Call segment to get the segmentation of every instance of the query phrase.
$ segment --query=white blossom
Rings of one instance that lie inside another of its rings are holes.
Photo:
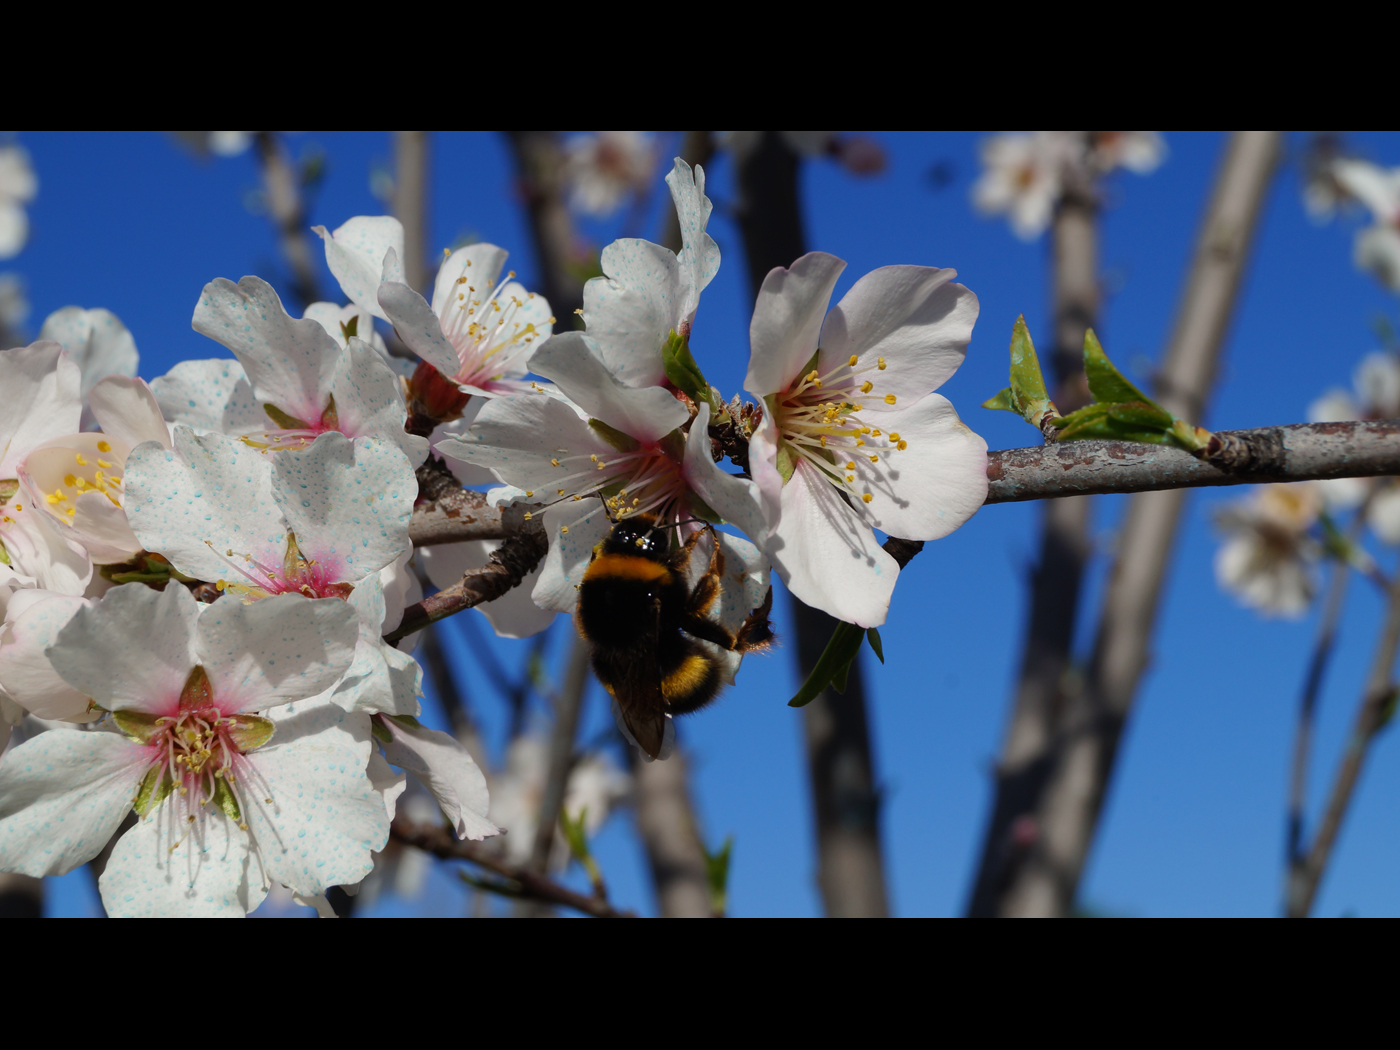
[[[1236,596],[1244,604],[1271,616],[1298,618],[1306,612],[1317,589],[1316,566],[1322,548],[1309,534],[1323,507],[1322,492],[1311,482],[1259,486],[1247,498],[1227,504],[1216,513],[1216,524],[1225,537],[1214,563],[1218,585]]]
[[[33,169],[28,152],[23,146],[16,144],[0,145],[0,259],[11,258],[22,250],[28,238],[29,224],[27,213],[24,206],[37,195],[38,181]]]
[[[652,177],[656,163],[656,149],[652,137],[643,131],[599,131],[573,137],[566,146],[565,176],[570,186],[569,204],[577,211],[594,216],[606,216],[617,210],[629,194],[641,192]]]

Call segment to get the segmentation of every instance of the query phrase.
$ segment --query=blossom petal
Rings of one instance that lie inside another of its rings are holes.
[[[176,423],[183,423],[200,431],[239,435],[266,430],[269,420],[237,360],[226,359],[182,361],[165,375],[152,380],[151,389],[166,419]]]
[[[36,446],[77,432],[81,413],[79,390],[81,375],[78,367],[55,342],[36,342],[30,346],[0,351],[0,397],[4,398],[5,411],[0,413],[0,478],[16,478],[18,463]]]
[[[562,392],[589,415],[642,442],[655,442],[687,421],[688,413],[684,405],[665,389],[660,387],[634,388],[626,386],[611,372],[598,355],[597,344],[585,334],[575,331],[553,336],[536,351],[531,361],[532,370],[556,383]]]
[[[351,338],[344,352],[339,352],[331,380],[339,420],[338,429],[353,439],[373,435],[392,440],[415,467],[426,458],[428,443],[423,437],[404,431],[407,412],[401,381],[375,350],[362,340]]]
[[[675,206],[683,247],[678,257],[679,267],[682,274],[683,296],[680,313],[681,320],[688,327],[695,317],[701,293],[717,273],[720,265],[720,253],[717,243],[706,231],[713,205],[704,192],[705,176],[703,168],[698,165],[692,170],[684,160],[678,157],[671,172],[665,178]]]
[[[880,546],[869,526],[844,502],[838,492],[810,463],[799,462],[789,483],[783,488],[781,519],[767,549],[775,569],[796,598],[837,618],[866,628],[883,624],[900,567]]]
[[[495,288],[509,253],[503,248],[483,241],[453,251],[443,262],[435,278],[432,311],[437,316],[441,316],[445,306],[460,293],[459,284],[464,284],[474,289],[484,299]]]
[[[823,252],[811,252],[796,260],[789,269],[776,267],[766,277],[758,295],[750,327],[751,353],[745,388],[756,396],[761,397],[786,389],[816,353],[823,320],[832,291],[846,264],[843,260]]]
[[[630,387],[656,387],[666,380],[661,353],[671,331],[680,329],[685,297],[680,260],[667,248],[644,240],[618,239],[603,249],[599,260],[605,276],[592,279],[585,284],[583,315],[589,337],[594,340],[601,362],[622,383]]]
[[[372,749],[367,767],[367,774],[374,789],[383,797],[387,817],[391,822],[395,814],[398,799],[407,788],[407,773],[395,774],[387,761],[378,751]]]
[[[390,564],[409,550],[408,523],[419,490],[414,471],[400,449],[389,441],[367,436],[352,442],[343,433],[321,433],[308,449],[283,451],[272,457],[272,491],[303,552],[325,564],[325,568],[343,582],[356,582]]]
[[[854,355],[862,366],[874,365],[880,356],[886,359],[888,368],[864,374],[876,386],[867,406],[883,409],[880,396],[894,394],[900,405],[910,405],[948,380],[962,363],[980,307],[976,296],[964,286],[950,283],[956,270],[903,265],[882,267],[862,277],[827,316],[822,328],[819,369],[824,375]]]
[[[93,858],[106,845],[128,812],[146,764],[146,750],[115,733],[52,729],[25,742],[0,758],[0,869],[35,876],[63,874]]]
[[[776,465],[776,458],[780,440],[773,414],[765,410],[759,425],[751,435],[749,447],[750,472],[758,489],[767,528],[773,531],[781,514],[781,504],[784,481]]]
[[[149,444],[137,448],[128,457],[124,483],[126,515],[143,548],[163,554],[180,572],[208,582],[250,583],[243,571],[245,556],[263,564],[279,566],[285,553],[286,524],[273,493],[269,458],[234,438],[215,433],[200,435],[186,426],[176,426],[171,451]],[[245,571],[257,573],[251,565]]]
[[[142,584],[128,584],[110,589],[97,605],[78,610],[47,652],[51,664],[67,682],[109,710],[127,708],[165,716],[177,711],[179,695],[192,668],[196,665],[195,629],[200,607],[185,587],[173,583],[158,593]]]
[[[446,733],[418,725],[406,725],[398,719],[387,718],[380,720],[393,736],[393,742],[384,745],[385,756],[392,763],[416,774],[432,792],[459,838],[465,840],[480,840],[500,833],[499,828],[486,818],[489,808],[489,795],[485,776],[462,744]]]
[[[362,309],[384,320],[389,320],[379,305],[377,293],[384,276],[384,263],[387,252],[392,249],[398,259],[402,257],[404,248],[404,234],[401,222],[390,216],[356,216],[330,234],[323,225],[312,228],[324,240],[327,265],[348,298]]]
[[[710,406],[702,402],[687,437],[683,473],[687,483],[725,521],[733,524],[759,543],[765,542],[768,530],[759,487],[752,481],[726,472],[713,460],[707,428],[710,416]]]
[[[294,417],[313,424],[319,422],[332,386],[330,375],[342,351],[317,321],[289,317],[274,289],[263,279],[249,275],[236,284],[222,277],[205,286],[192,319],[195,330],[227,347],[240,361],[259,401],[270,403]]]
[[[29,504],[27,510],[18,511],[12,502],[4,516],[12,520],[3,523],[3,541],[12,565],[20,572],[34,578],[38,586],[47,590],[70,595],[82,595],[91,580],[93,566],[85,550],[75,542],[65,539],[55,521]]]
[[[167,448],[171,447],[169,433],[163,418],[161,409],[151,388],[141,379],[112,375],[96,383],[88,397],[94,417],[104,433],[113,436],[131,449],[145,441],[155,441]]]
[[[437,315],[420,293],[403,283],[385,281],[378,286],[378,297],[382,314],[387,317],[404,344],[444,375],[450,377],[457,375],[461,368],[461,362],[455,349],[444,335]]]
[[[132,334],[115,314],[103,308],[89,309],[70,305],[55,311],[46,318],[39,336],[40,340],[52,340],[61,344],[81,370],[81,394],[85,400],[100,379],[110,376],[132,377],[136,375],[139,363],[139,356]]]
[[[930,394],[909,408],[883,414],[881,420],[909,446],[903,451],[889,449],[882,452],[878,463],[859,453],[853,455],[857,487],[873,496],[870,502],[858,505],[866,520],[889,535],[925,541],[943,538],[966,522],[984,503],[988,487],[986,441],[962,423],[951,403],[940,395]]]
[[[80,608],[91,604],[81,597],[56,595],[40,590],[33,590],[13,596],[6,612],[7,629],[4,644],[0,646],[0,680],[6,693],[27,710],[43,719],[86,721],[101,717],[102,712],[90,712],[88,695],[68,685],[53,667],[45,651],[56,642],[58,635]]]
[[[523,395],[487,400],[472,426],[459,438],[449,438],[436,445],[437,451],[449,458],[490,470],[504,482],[525,490],[552,492],[550,482],[578,470],[577,466],[557,465],[570,456],[596,455],[602,458],[617,452],[566,404],[557,399],[536,395]],[[580,490],[588,485],[574,482]]]
[[[178,820],[173,803],[169,799],[118,839],[98,885],[107,914],[113,918],[243,917],[260,903],[265,892],[256,874],[250,879],[250,835],[221,812],[213,812],[198,830]]]
[[[226,715],[240,711],[257,711],[316,695],[334,685],[351,666],[359,634],[357,613],[343,601],[334,599],[311,599],[295,594],[281,594],[246,605],[226,598],[206,607],[198,620],[197,660],[206,670],[221,711]],[[167,591],[185,591],[172,586]]]
[[[269,792],[249,802],[245,816],[268,877],[304,895],[321,894],[332,885],[354,885],[373,869],[372,853],[384,849],[389,829],[385,800],[366,772],[371,752],[370,717],[362,712],[346,712],[331,704],[295,704],[269,713],[277,728],[271,744],[246,756],[258,782]]]

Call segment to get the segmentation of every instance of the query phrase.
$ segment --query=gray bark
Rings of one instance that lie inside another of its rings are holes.
[[[1183,490],[1143,492],[1130,500],[1083,684],[1066,697],[1066,711],[1044,760],[1047,767],[1046,783],[1004,844],[993,913],[1010,916],[1065,916],[1071,911],[1114,767],[1118,746],[1149,657],[1149,647],[1184,500]],[[1177,324],[1154,390],[1161,404],[1180,418],[1201,421],[1263,202],[1279,157],[1281,137],[1275,132],[1236,132],[1230,138],[1198,242]]]

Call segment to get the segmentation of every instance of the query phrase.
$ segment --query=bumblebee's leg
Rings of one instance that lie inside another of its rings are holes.
[[[772,591],[770,587],[761,606],[752,611],[740,629],[732,647],[735,651],[746,652],[764,648],[772,643],[775,636],[769,620],[772,603]]]
[[[717,534],[712,527],[708,526],[703,531],[695,533],[687,544],[687,549],[691,549],[698,537],[707,532],[713,537],[712,553],[709,566],[692,590],[686,604],[685,612],[688,617],[703,617],[708,614],[719,596],[726,562]],[[688,560],[679,567],[683,573]]]

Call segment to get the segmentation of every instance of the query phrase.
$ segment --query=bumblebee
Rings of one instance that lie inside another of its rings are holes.
[[[707,570],[692,587],[686,574],[696,544],[712,527],[693,533],[684,544],[673,550],[669,537],[670,526],[663,526],[654,515],[639,514],[616,523],[606,538],[595,547],[581,586],[575,621],[580,634],[593,645],[592,665],[598,679],[617,701],[627,727],[648,756],[657,757],[663,742],[666,714],[684,714],[699,709],[714,699],[722,686],[720,657],[701,642],[739,653],[765,648],[773,639],[770,623],[771,588],[760,608],[753,611],[735,634],[708,616],[720,597],[726,559],[716,539]]]

